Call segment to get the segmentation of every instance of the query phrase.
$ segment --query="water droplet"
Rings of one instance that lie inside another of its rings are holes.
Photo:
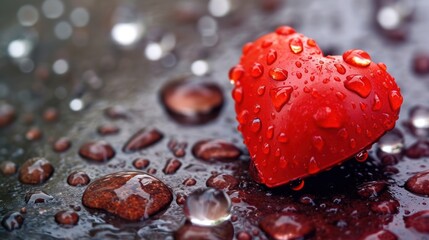
[[[289,42],[289,46],[292,52],[296,54],[298,54],[302,52],[303,50],[303,44],[301,39],[299,38],[292,38]]]
[[[273,43],[273,41],[269,39],[265,39],[265,41],[264,39],[261,45],[262,48],[266,48],[271,46]]]
[[[414,175],[407,180],[405,184],[405,188],[409,191],[413,193],[418,195],[429,196],[429,171],[423,171],[425,172],[420,172]]]
[[[94,141],[88,142],[82,145],[79,150],[79,155],[84,158],[88,160],[90,160],[98,162],[108,161],[109,160],[115,156],[115,151],[112,146],[108,143],[100,140],[101,141]]]
[[[324,146],[324,141],[322,137],[320,136],[313,136],[312,141],[313,145],[318,151],[322,151]]]
[[[257,78],[261,76],[263,74],[264,70],[263,66],[259,63],[254,63],[254,65],[252,67],[251,72],[251,76],[255,78]]]
[[[247,110],[243,110],[239,115],[238,113],[237,119],[240,124],[246,124],[248,121],[249,116],[249,112]]]
[[[265,86],[259,86],[257,90],[257,94],[260,96],[262,96],[265,92]]]
[[[192,223],[196,225],[203,226],[215,226],[220,224],[230,219],[231,213],[231,201],[229,197],[222,191],[211,188],[205,189],[199,189],[193,192],[187,197],[186,202],[184,206],[184,213],[188,220]]]
[[[360,50],[353,49],[345,52],[344,52],[342,56],[344,61],[349,64],[356,67],[368,67],[371,63],[371,58],[368,53],[362,50]]]
[[[46,182],[51,176],[54,170],[53,166],[52,165],[49,161],[44,158],[35,157],[37,158],[32,158],[28,160],[20,167],[19,172],[19,180],[21,183],[28,184],[33,184],[31,185],[40,184]]]
[[[70,226],[77,225],[77,224],[79,220],[79,216],[75,211],[69,210],[64,210],[56,213],[54,217],[56,222],[61,225],[66,226]]]
[[[241,65],[237,65],[237,66],[231,68],[229,72],[229,78],[231,83],[234,84],[239,81],[240,81],[242,77],[244,74],[244,69]]]
[[[18,212],[8,212],[3,218],[1,223],[4,228],[8,231],[12,231],[16,229],[20,229],[22,226],[24,221],[24,217]]]
[[[340,92],[336,92],[336,97],[341,100],[343,100],[347,97],[346,96],[344,93]]]
[[[370,205],[371,210],[376,213],[381,214],[393,214],[397,213],[400,205],[398,201],[394,199],[389,199],[391,200],[387,200],[378,202],[372,202]]]
[[[294,180],[289,183],[290,188],[295,191],[298,191],[304,188],[305,183],[304,180],[298,179]]]
[[[272,239],[305,239],[314,233],[315,227],[311,220],[306,217],[306,216],[294,213],[274,213],[276,214],[271,214],[263,218],[260,224],[261,229]]]
[[[376,65],[380,66],[378,67],[385,71],[387,71],[387,66],[383,63],[381,62]]]
[[[359,162],[365,162],[368,158],[368,154],[367,150],[364,150],[362,151],[357,154],[356,153],[355,159]]]
[[[241,154],[241,150],[232,143],[219,139],[212,139],[208,140],[203,140],[196,142],[192,149],[192,152],[196,158],[206,161],[230,161],[235,160],[239,158]]]
[[[249,53],[251,49],[252,51],[254,44],[251,42],[249,42],[245,44],[242,49],[242,54],[245,55]]]
[[[38,203],[44,203],[53,200],[54,198],[50,195],[45,192],[36,190],[38,191],[34,191],[28,192],[25,194],[25,202],[30,205]]]
[[[429,108],[426,108],[428,107],[417,105],[419,106],[415,106],[410,110],[409,115],[409,120],[412,126],[413,127],[417,129],[429,129]]]
[[[343,128],[338,131],[338,135],[343,139],[345,140],[348,139],[349,135],[347,130],[344,128]]]
[[[253,120],[250,127],[251,131],[255,133],[259,131],[261,128],[261,120],[258,118],[257,118],[253,119]]]
[[[0,165],[0,172],[5,176],[9,176],[15,174],[17,171],[17,166],[14,162],[8,161],[2,161]]]
[[[340,128],[342,125],[342,118],[338,113],[334,111],[329,107],[322,107],[317,110],[317,111],[313,116],[318,126],[324,128]]]
[[[344,84],[345,88],[359,95],[360,97],[365,98],[371,93],[372,88],[371,84],[369,80],[366,76],[360,75],[350,75],[346,77],[346,81],[344,81]]]
[[[127,142],[123,147],[123,151],[127,153],[132,152],[134,152],[148,147],[156,143],[162,139],[163,138],[163,134],[158,130],[153,128],[151,129],[147,128],[149,129],[142,129],[135,133]]]
[[[71,186],[85,186],[89,184],[90,180],[89,176],[84,172],[82,171],[74,171],[69,175],[67,179],[67,183]]]
[[[270,94],[273,105],[277,112],[280,112],[283,107],[290,99],[293,88],[289,86],[284,86],[286,87],[273,88],[270,90]]]
[[[272,125],[268,126],[266,133],[266,138],[268,139],[272,139],[272,138],[274,134],[274,127],[275,126]]]
[[[266,142],[263,146],[262,150],[265,155],[266,153],[266,155],[270,153],[270,145],[267,143]]]
[[[138,158],[133,161],[133,165],[136,169],[140,169],[141,170],[147,168],[149,166],[150,162],[148,159],[142,158]]]
[[[288,139],[285,133],[281,132],[281,134],[280,132],[277,138],[277,141],[281,143],[287,143],[288,141]]]
[[[421,233],[425,233],[428,234],[429,232],[429,210],[424,210],[413,214],[409,216],[404,217],[405,226],[408,228],[412,228]]]
[[[403,101],[403,98],[399,92],[400,91],[392,90],[389,94],[389,102],[392,110],[394,111],[398,111],[400,108]]]
[[[241,86],[236,86],[233,90],[232,95],[233,99],[237,102],[235,103],[241,103],[243,98],[243,93],[242,88]]]
[[[85,207],[92,208],[101,209],[127,220],[135,221],[150,217],[169,206],[173,198],[171,191],[162,181],[150,175],[140,172],[126,171],[109,174],[97,179],[88,186],[82,196],[82,202]]]
[[[303,64],[299,61],[296,61],[295,63],[296,67],[300,68],[302,65]]]
[[[282,27],[278,27],[275,32],[280,35],[286,36],[292,34],[296,32],[294,29],[288,26],[280,26]]]
[[[171,159],[168,159],[163,169],[163,172],[167,175],[175,174],[179,168],[180,168],[182,164],[179,160],[174,158],[169,158]]]
[[[226,239],[234,239],[234,227],[230,221],[226,221],[216,226],[209,226],[211,227],[204,226],[200,226],[192,224],[187,222],[177,230],[174,234],[174,239],[179,240],[207,239],[208,236],[211,239],[221,240]]]
[[[216,175],[212,176],[207,180],[206,185],[208,187],[217,188],[215,189],[224,190],[230,190],[235,188],[238,186],[239,182],[234,176],[226,174],[219,174],[221,175]]]
[[[378,94],[375,93],[374,96],[374,102],[372,108],[372,110],[377,111],[381,109],[382,107],[382,103],[378,95]]]
[[[273,49],[270,49],[268,53],[267,54],[266,59],[267,65],[270,65],[274,63],[277,59],[277,51]]]
[[[279,81],[283,81],[287,79],[288,75],[288,72],[285,70],[281,68],[275,67],[277,68],[271,68],[269,74],[273,80]]]
[[[319,172],[320,170],[319,164],[318,163],[314,157],[311,157],[309,161],[308,169],[308,173],[310,174],[314,174]]]
[[[358,195],[364,198],[375,198],[379,196],[379,194],[387,188],[387,183],[384,181],[370,181],[372,182],[367,182],[362,184],[357,187],[357,191]]]
[[[316,41],[313,39],[309,38],[307,41],[307,44],[312,47],[316,47],[317,45]]]
[[[26,132],[25,137],[28,141],[35,141],[41,139],[43,134],[41,130],[40,129],[36,127],[33,127],[31,128]]]
[[[14,120],[16,116],[16,112],[14,107],[13,106],[9,104],[4,102],[0,102],[0,128],[2,128],[12,123]]]
[[[401,153],[404,147],[404,139],[402,133],[398,130],[394,129],[394,130],[388,132],[379,139],[378,143],[378,147],[383,153],[390,154],[396,154]]]
[[[338,73],[343,74],[347,73],[346,72],[346,70],[344,66],[340,64],[336,63],[335,65],[334,63],[335,68],[336,68]]]

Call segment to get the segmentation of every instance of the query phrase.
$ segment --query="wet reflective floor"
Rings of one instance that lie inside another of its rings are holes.
[[[428,14],[429,5],[424,1],[261,1],[218,0],[202,1],[77,1],[46,0],[42,1],[5,1],[0,4],[0,213],[2,220],[1,239],[195,239],[210,236],[214,239],[397,239],[425,239],[429,233],[428,195],[429,115],[427,91],[429,84]],[[384,62],[401,89],[404,100],[397,128],[374,144],[365,163],[351,159],[340,166],[306,180],[300,191],[294,191],[288,186],[270,189],[256,183],[249,176],[249,156],[237,127],[228,73],[231,67],[238,62],[244,44],[281,26],[288,25],[316,40],[325,54],[340,55],[350,48],[365,49],[375,62]]]

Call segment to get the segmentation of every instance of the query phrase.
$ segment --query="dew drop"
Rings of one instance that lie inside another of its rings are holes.
[[[263,218],[260,224],[261,229],[272,239],[283,239],[287,240],[296,239],[306,239],[313,234],[316,228],[310,219],[305,216],[294,213],[275,213],[267,216]]]
[[[270,145],[267,143],[266,142],[263,146],[263,150],[262,148],[263,153],[267,155],[268,154],[270,153]]]
[[[257,78],[261,76],[263,74],[264,70],[263,66],[259,63],[254,63],[254,65],[252,67],[251,71],[251,75],[253,78]]]
[[[344,52],[342,56],[344,61],[349,64],[356,67],[368,67],[371,63],[371,59],[368,53],[362,50],[353,49],[345,52]]]
[[[404,147],[404,139],[402,133],[398,130],[394,129],[394,130],[388,132],[384,135],[382,136],[378,142],[378,148],[379,148],[381,152],[388,154],[396,154],[401,153]]]
[[[368,158],[368,154],[367,150],[364,150],[362,151],[357,154],[356,155],[355,157],[356,161],[361,162],[365,162]]]
[[[292,52],[296,54],[298,54],[302,52],[303,50],[303,44],[301,39],[299,38],[294,38],[289,41],[289,46]]]
[[[249,51],[253,49],[254,44],[251,42],[246,43],[243,47],[242,50],[243,55],[246,55]]]
[[[375,92],[374,97],[374,102],[372,108],[372,110],[377,111],[381,109],[382,107],[382,103],[378,95]]]
[[[335,65],[334,63],[335,69],[336,67],[338,73],[343,74],[347,73],[346,72],[346,70],[343,65],[336,63]]]
[[[231,213],[231,208],[232,206],[230,198],[222,191],[216,189],[210,188],[206,189],[199,189],[193,192],[188,196],[184,205],[184,213],[187,219],[192,223],[196,225],[203,226],[215,226],[220,224],[230,219]]]
[[[270,90],[270,94],[273,105],[277,112],[280,112],[283,107],[290,99],[293,88],[289,86],[285,86],[287,87],[274,88]]]
[[[281,134],[280,132],[277,138],[277,141],[281,143],[287,143],[288,141],[288,139],[285,133],[281,132]]]
[[[273,49],[270,49],[268,53],[267,52],[266,61],[268,65],[270,65],[274,63],[277,59],[277,51]]]
[[[320,136],[313,136],[312,141],[313,145],[318,151],[322,151],[324,146],[324,142],[322,137]]]
[[[424,106],[416,106],[412,108],[409,113],[409,120],[412,126],[417,129],[429,129],[429,108],[428,108]]]
[[[296,75],[298,79],[301,79],[302,77],[302,73],[301,72],[297,72]]]
[[[154,128],[149,128],[147,129],[142,129],[138,131],[132,136],[130,138],[125,144],[123,148],[123,151],[127,153],[138,151],[148,147],[156,143],[162,139],[163,138],[163,134],[158,130]]]
[[[265,86],[259,86],[257,90],[257,94],[260,96],[262,96],[265,92]]]
[[[268,139],[272,139],[272,138],[274,134],[274,127],[275,126],[272,125],[268,126],[266,133],[266,138]]]
[[[378,67],[385,71],[387,71],[387,66],[383,63],[381,62],[376,65],[380,66]]]
[[[362,75],[350,75],[346,77],[346,81],[344,81],[344,84],[345,88],[357,94],[363,98],[367,98],[370,93],[372,89],[371,83],[367,77]]]
[[[310,174],[314,174],[319,172],[320,170],[319,164],[318,163],[314,157],[312,157],[309,162],[308,169],[308,173]]]
[[[182,164],[179,160],[174,158],[169,158],[171,159],[168,159],[163,169],[163,172],[167,175],[175,174],[181,166]]]
[[[231,83],[234,84],[239,81],[240,81],[242,77],[244,74],[244,69],[241,65],[237,65],[237,66],[231,68],[229,72],[229,78]]]
[[[296,32],[294,29],[288,26],[280,26],[282,27],[278,27],[275,32],[280,35],[286,36],[292,34]]]
[[[208,140],[203,140],[196,142],[192,148],[192,152],[195,157],[201,160],[212,162],[215,161],[230,161],[238,159],[240,157],[241,153],[240,149],[233,144],[224,140],[218,139],[210,139]]]
[[[351,138],[350,141],[350,146],[353,150],[356,146],[356,140],[353,138]]]
[[[378,202],[372,202],[370,205],[371,211],[372,211],[379,214],[393,214],[398,212],[398,209],[400,205],[398,201],[393,199],[389,199],[391,200],[387,200]]]
[[[340,115],[329,107],[322,107],[317,110],[317,111],[313,116],[314,119],[319,127],[326,128],[340,128],[342,125],[342,119]]]
[[[52,175],[54,171],[54,168],[50,162],[44,158],[36,157],[37,158],[32,158],[24,162],[24,164],[20,167],[19,172],[19,180],[21,183],[34,185],[43,183],[47,181]]]
[[[212,176],[207,180],[206,185],[208,187],[210,187],[215,188],[221,190],[228,190],[233,189],[239,185],[239,182],[234,176],[226,174],[222,174],[218,175]]]
[[[298,191],[304,188],[305,182],[304,184],[304,180],[298,179],[291,181],[289,185],[292,190],[297,191]]]
[[[283,81],[287,79],[288,75],[288,72],[285,70],[281,68],[275,67],[277,68],[274,68],[270,69],[269,74],[273,80],[279,81]]]
[[[253,120],[250,127],[252,132],[256,133],[257,132],[261,129],[261,120],[258,118],[257,118],[253,119]]]
[[[399,92],[400,91],[392,90],[389,94],[389,102],[392,110],[394,111],[398,111],[400,108],[403,101],[403,98]]]
[[[233,89],[232,96],[236,103],[241,103],[243,98],[243,91],[241,86],[237,86]]]
[[[307,44],[312,47],[316,47],[317,45],[315,40],[310,38],[307,40]]]

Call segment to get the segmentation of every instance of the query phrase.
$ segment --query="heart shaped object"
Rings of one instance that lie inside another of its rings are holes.
[[[348,50],[341,56],[324,56],[314,40],[296,32],[292,27],[283,26],[251,43],[246,44],[239,64],[230,70],[229,77],[234,86],[232,93],[239,124],[238,129],[242,134],[252,160],[251,171],[255,180],[269,187],[279,186],[326,170],[367,149],[387,131],[395,126],[403,99],[393,77],[387,72],[385,64],[372,62],[369,54],[361,50]]]

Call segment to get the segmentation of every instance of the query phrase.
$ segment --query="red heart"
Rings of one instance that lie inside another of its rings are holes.
[[[284,26],[277,29],[275,33],[270,33],[244,46],[240,63],[231,69],[229,76],[234,88],[232,92],[240,130],[251,157],[256,180],[270,187],[274,187],[309,176],[330,168],[366,149],[387,131],[393,128],[398,117],[403,98],[393,77],[387,72],[385,64],[372,62],[369,54],[361,50],[348,50],[341,56],[324,56],[314,40],[296,32],[290,27]]]

